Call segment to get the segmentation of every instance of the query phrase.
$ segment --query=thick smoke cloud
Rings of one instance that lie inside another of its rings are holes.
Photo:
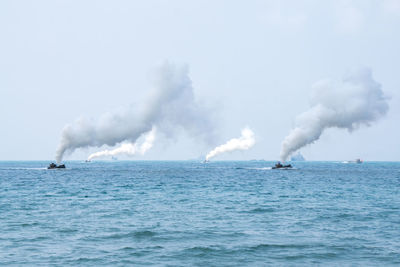
[[[230,140],[226,143],[217,147],[211,151],[206,155],[206,161],[208,161],[212,158],[218,155],[223,153],[230,152],[238,150],[247,150],[252,147],[255,143],[254,133],[248,128],[244,128],[241,133],[241,137],[239,138],[234,138]]]
[[[188,66],[176,66],[169,63],[165,63],[156,70],[154,77],[154,83],[153,94],[149,101],[145,102],[138,111],[132,107],[120,112],[109,112],[101,116],[97,120],[84,118],[81,118],[74,122],[65,126],[62,132],[60,143],[56,153],[56,159],[59,164],[61,162],[65,152],[73,152],[76,148],[93,147],[99,147],[104,145],[113,146],[122,142],[126,142],[135,143],[138,138],[143,134],[150,131],[155,125],[159,132],[163,133],[167,136],[172,136],[177,129],[184,129],[188,134],[197,139],[207,142],[213,141],[213,128],[208,117],[208,112],[196,103],[193,91],[191,80],[188,75]]]
[[[284,162],[289,155],[301,148],[318,140],[325,129],[334,127],[346,129],[351,132],[363,125],[368,126],[386,114],[389,108],[386,97],[381,89],[381,85],[374,80],[370,69],[359,69],[345,76],[341,82],[335,82],[327,80],[318,82],[314,86],[314,91],[310,102],[311,106],[309,110],[299,115],[296,119],[296,126],[283,141],[280,158]]]
[[[123,143],[120,147],[110,150],[105,150],[93,153],[89,156],[87,160],[90,161],[96,158],[98,158],[110,156],[116,156],[120,155],[133,156],[139,154],[143,155],[150,149],[151,149],[154,143],[155,139],[155,129],[154,127],[151,131],[145,134],[143,143],[139,145],[138,143]]]

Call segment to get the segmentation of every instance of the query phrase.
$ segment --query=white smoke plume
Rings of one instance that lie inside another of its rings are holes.
[[[255,142],[254,134],[252,130],[248,128],[244,128],[241,132],[241,137],[238,138],[234,138],[230,140],[226,143],[217,147],[211,151],[206,155],[206,161],[208,161],[212,158],[218,155],[223,153],[230,152],[238,150],[247,150],[253,146],[254,146]]]
[[[133,156],[137,154],[143,155],[150,149],[151,149],[154,143],[155,139],[155,128],[153,128],[150,132],[146,133],[144,138],[145,138],[144,142],[140,145],[136,143],[123,143],[120,147],[110,150],[105,150],[93,153],[89,156],[87,160],[90,161],[96,158],[103,157],[120,155]]]
[[[65,126],[62,132],[60,143],[56,153],[56,159],[59,164],[66,152],[72,153],[76,148],[93,147],[99,147],[104,145],[113,146],[122,142],[126,142],[135,143],[138,138],[143,134],[150,131],[153,127],[157,127],[158,131],[170,136],[178,129],[183,129],[189,133],[192,137],[205,141],[207,143],[212,142],[214,133],[212,125],[208,117],[208,112],[196,103],[193,91],[191,80],[188,75],[188,66],[176,66],[167,62],[160,66],[156,71],[154,77],[154,85],[152,98],[143,104],[137,113],[133,107],[131,107],[121,112],[109,112],[100,116],[98,120],[81,118],[72,123]]]
[[[373,79],[371,69],[359,69],[350,73],[339,82],[327,80],[321,81],[314,85],[314,91],[310,102],[311,106],[309,110],[296,117],[296,126],[283,141],[280,156],[282,161],[285,161],[289,155],[301,148],[318,140],[325,129],[334,127],[346,129],[351,132],[363,125],[368,126],[386,114],[389,108],[386,97],[381,89],[381,85]]]

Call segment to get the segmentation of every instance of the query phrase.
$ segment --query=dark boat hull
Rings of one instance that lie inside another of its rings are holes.
[[[291,164],[287,165],[283,165],[278,167],[276,166],[272,167],[272,169],[291,169],[292,168]]]
[[[57,165],[53,163],[51,164],[46,168],[49,169],[64,169],[66,168],[64,164],[58,165]]]

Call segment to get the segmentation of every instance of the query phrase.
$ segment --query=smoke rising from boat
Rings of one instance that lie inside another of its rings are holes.
[[[311,105],[310,109],[296,117],[296,126],[283,141],[280,156],[283,162],[294,152],[301,148],[318,140],[325,129],[336,127],[346,129],[351,132],[357,129],[361,126],[368,126],[385,115],[389,109],[388,98],[385,97],[380,84],[373,79],[371,70],[367,68],[363,68],[354,71],[345,76],[341,81],[337,82],[329,80],[319,81],[314,85],[310,103]]]
[[[210,159],[223,153],[232,152],[238,150],[247,150],[252,147],[255,143],[255,139],[254,134],[252,130],[246,127],[241,132],[241,137],[237,138],[234,138],[230,140],[226,143],[215,148],[206,155],[206,161],[209,161]]]
[[[155,139],[155,133],[156,131],[154,127],[151,131],[145,134],[143,143],[142,144],[134,143],[124,143],[122,144],[118,147],[114,149],[110,150],[105,150],[93,153],[89,156],[87,160],[90,161],[96,158],[98,158],[110,156],[117,156],[122,155],[129,156],[133,156],[138,154],[143,155],[150,149],[151,149],[154,143]]]
[[[210,120],[208,114],[210,113],[196,102],[194,94],[191,80],[188,74],[188,65],[178,66],[166,62],[157,68],[154,74],[154,83],[152,97],[137,109],[132,106],[121,111],[115,112],[108,112],[102,115],[97,119],[90,119],[83,117],[70,124],[66,125],[62,131],[61,138],[56,154],[56,159],[59,164],[62,160],[66,152],[72,153],[75,149],[89,147],[99,147],[104,145],[113,146],[122,142],[126,142],[134,144],[139,137],[143,134],[150,131],[153,127],[157,127],[157,131],[162,133],[169,137],[173,137],[177,129],[183,129],[192,137],[207,143],[212,143],[214,138],[213,124]]]

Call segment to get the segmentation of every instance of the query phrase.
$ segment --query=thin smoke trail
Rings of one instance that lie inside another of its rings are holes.
[[[248,128],[244,128],[241,133],[241,137],[237,138],[234,138],[230,140],[226,143],[215,148],[206,155],[206,161],[208,161],[212,158],[217,156],[223,153],[232,152],[238,150],[247,150],[253,146],[254,146],[255,142],[254,133]]]
[[[149,133],[145,134],[145,139],[143,143],[139,145],[138,143],[125,143],[120,146],[120,147],[110,150],[105,150],[93,153],[89,156],[87,160],[90,161],[96,158],[98,158],[110,156],[117,156],[121,155],[132,156],[139,154],[139,155],[143,155],[150,149],[151,149],[154,143],[155,139],[155,128],[153,128]]]

